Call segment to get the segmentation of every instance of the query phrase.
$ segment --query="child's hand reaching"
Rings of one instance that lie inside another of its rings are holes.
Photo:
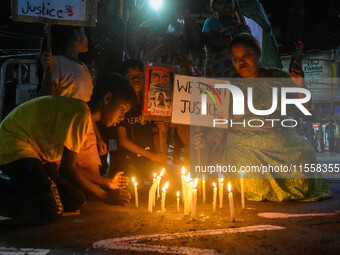
[[[108,188],[113,189],[123,189],[127,186],[129,182],[129,178],[127,176],[123,176],[124,172],[123,171],[116,173],[116,174],[113,178],[109,179],[108,186]]]
[[[97,142],[98,152],[100,156],[104,156],[103,155],[107,154],[107,147],[106,143],[102,140],[98,139]]]

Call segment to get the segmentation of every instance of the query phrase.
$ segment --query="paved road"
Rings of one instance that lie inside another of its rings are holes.
[[[198,203],[197,211],[198,219],[193,221],[187,216],[176,212],[176,199],[169,190],[167,201],[167,213],[162,217],[159,211],[160,203],[158,200],[156,211],[151,214],[147,212],[147,191],[140,191],[140,208],[135,209],[133,202],[125,207],[108,206],[95,201],[89,201],[80,214],[75,216],[64,216],[57,223],[49,225],[36,227],[25,227],[16,225],[10,221],[0,221],[0,247],[33,248],[38,249],[27,254],[91,254],[158,254],[152,251],[173,253],[178,252],[192,254],[339,254],[340,248],[340,186],[338,181],[330,181],[329,185],[333,191],[333,198],[318,202],[309,203],[291,202],[278,203],[266,202],[246,202],[246,211],[240,208],[239,194],[235,192],[236,222],[230,221],[228,204],[224,203],[225,208],[219,209],[212,215],[211,192],[207,196],[207,204]],[[0,254],[25,254],[25,251],[10,251],[0,248]],[[118,238],[118,239],[99,242],[99,240]],[[120,238],[135,236],[129,239]]]

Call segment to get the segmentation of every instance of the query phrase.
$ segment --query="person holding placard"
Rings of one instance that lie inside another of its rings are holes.
[[[317,159],[314,151],[306,140],[295,131],[294,127],[284,127],[280,125],[265,125],[258,127],[235,125],[228,129],[223,163],[233,166],[240,171],[247,171],[244,175],[245,191],[245,196],[248,200],[257,201],[267,200],[279,202],[291,200],[306,201],[315,201],[331,197],[331,192],[319,173],[312,171],[301,171],[301,167],[317,165]],[[235,37],[231,44],[232,61],[240,78],[232,81],[244,94],[251,87],[253,91],[253,107],[260,110],[269,109],[273,102],[273,88],[282,88],[286,87],[299,88],[304,88],[303,74],[301,70],[293,69],[289,75],[281,70],[263,67],[260,60],[261,52],[258,41],[251,34],[243,34]],[[273,113],[266,115],[256,115],[247,109],[244,114],[232,114],[231,119],[235,122],[240,122],[254,118],[258,120],[273,119],[282,120],[281,108],[277,107]],[[261,171],[249,171],[247,166],[253,168],[260,167]],[[306,96],[301,93],[291,93],[297,98]],[[292,109],[288,109],[288,115],[292,114]],[[235,186],[239,188],[239,182],[235,181]]]
[[[114,152],[116,165],[115,167],[117,170],[122,169],[130,174],[146,179],[150,178],[155,170],[166,164],[167,157],[165,153],[156,153],[156,146],[155,139],[157,139],[156,133],[160,130],[166,133],[167,129],[166,125],[162,122],[156,122],[144,119],[142,115],[142,109],[144,86],[144,79],[143,66],[141,62],[133,59],[123,62],[121,73],[127,78],[136,93],[139,102],[128,112],[125,120],[119,124],[117,128],[118,142],[119,146],[117,152]]]

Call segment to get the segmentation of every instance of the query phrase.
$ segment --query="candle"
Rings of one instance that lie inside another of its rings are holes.
[[[164,174],[165,170],[164,168],[163,168],[160,175],[156,178],[158,179],[159,178],[157,189],[157,201],[160,196],[160,192],[159,191],[161,176]]]
[[[243,178],[245,171],[239,171],[239,172],[241,176],[240,180],[241,188],[241,199],[242,209],[245,209],[245,204],[244,189],[244,178]]]
[[[180,200],[179,199],[180,193],[181,192],[177,191],[177,212],[179,212],[179,204]]]
[[[193,184],[192,192],[192,196],[191,211],[191,219],[196,219],[196,214],[197,198],[197,189],[196,187],[198,182],[198,178],[196,178]]]
[[[182,180],[182,202],[184,203],[185,196],[186,182],[186,175],[185,177],[186,170],[184,166],[182,169],[181,182]]]
[[[223,182],[224,178],[222,177],[220,178],[219,189],[219,207],[222,208],[223,206],[223,190],[224,184]]]
[[[134,185],[135,181],[135,177],[132,178],[132,182]]]
[[[217,194],[217,188],[215,183],[213,183],[214,188],[213,191],[213,212],[217,211],[216,210],[216,206]]]
[[[161,209],[163,216],[165,212],[165,205],[166,191],[167,187],[168,189],[169,183],[170,182],[166,182],[166,183],[162,189],[162,193],[161,204]]]
[[[155,181],[151,187],[149,191],[149,196],[148,207],[148,211],[151,212],[152,212],[153,206],[155,203],[155,197],[157,186],[158,186],[161,179],[161,177],[163,174],[165,170],[164,171],[164,167],[160,175],[160,176],[157,177]]]
[[[156,193],[154,192],[153,204],[153,208],[155,208],[156,204]],[[153,184],[155,184],[157,175],[155,172],[153,176],[154,177],[153,180]]]
[[[137,209],[139,205],[138,200],[138,195],[137,186],[137,182],[134,182],[135,194],[135,206]]]
[[[155,196],[156,188],[155,188],[157,185],[155,181],[154,185],[152,185],[149,191],[148,207],[148,211],[152,213],[154,201],[155,200]]]
[[[203,200],[203,204],[207,203],[206,202],[206,197],[205,182],[205,177],[203,174],[202,178],[203,176],[202,185],[202,191],[203,195],[202,193]]]
[[[229,205],[230,209],[231,221],[234,222],[235,222],[235,213],[234,208],[233,195],[231,191],[231,185],[229,181],[228,183],[228,187],[229,195],[228,193]]]
[[[190,177],[190,173],[189,173],[186,178],[186,189],[185,194],[186,194],[184,202],[185,202],[184,207],[184,215],[189,215],[190,211],[191,203],[192,185],[194,183],[190,182],[191,178]]]

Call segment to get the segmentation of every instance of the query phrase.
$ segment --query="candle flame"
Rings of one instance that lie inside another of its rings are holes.
[[[198,183],[198,177],[195,178],[197,179],[195,179],[193,184],[193,188],[197,188],[196,187]]]
[[[228,184],[228,191],[231,192],[231,185],[229,181]]]
[[[213,186],[216,187],[216,185],[217,184],[213,183]]]
[[[155,172],[153,176],[154,176],[154,180],[157,176],[157,175]]]
[[[180,195],[180,192],[178,190],[177,192],[177,197],[181,196]]]
[[[221,183],[223,183],[224,179],[223,177],[219,178],[221,179]]]
[[[133,177],[132,180],[133,183],[135,183],[135,177]]]
[[[134,186],[137,187],[137,182],[134,182]]]
[[[165,168],[163,168],[159,176],[161,177],[164,173],[165,172]]]
[[[202,178],[205,179],[205,175],[203,173]]]
[[[186,182],[190,182],[191,178],[190,177],[190,173],[189,173],[186,178]]]
[[[163,186],[162,190],[163,192],[166,191],[166,190],[169,186],[169,182],[165,182],[167,183]]]
[[[185,167],[183,165],[182,171],[182,175],[185,175],[186,171]]]

